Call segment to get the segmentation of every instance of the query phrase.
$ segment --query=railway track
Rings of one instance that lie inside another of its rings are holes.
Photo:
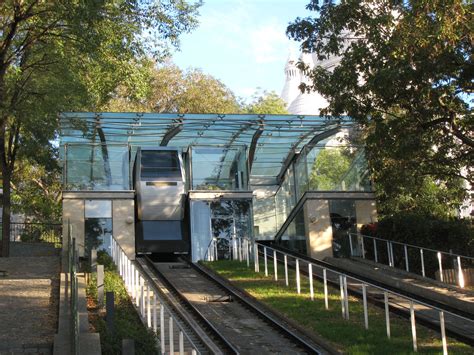
[[[447,316],[446,327],[446,334],[469,345],[474,346],[474,338],[470,335],[470,330],[466,330],[464,326],[459,320],[473,320],[472,314],[461,309],[453,307],[442,302],[418,295],[364,276],[345,270],[321,260],[312,259],[307,256],[273,244],[267,246],[269,247],[300,259],[300,273],[308,277],[307,266],[308,262],[328,269],[327,283],[339,289],[340,285],[337,276],[331,277],[331,271],[344,274],[349,278],[348,283],[348,293],[351,295],[360,299],[362,298],[361,285],[361,281],[382,288],[399,295],[409,298],[417,302],[452,313],[455,317]],[[391,297],[390,311],[406,319],[410,319],[410,305],[400,297]],[[418,312],[417,322],[438,332],[440,328],[438,313],[434,311],[433,316],[425,310]],[[382,309],[385,307],[383,292],[373,289],[367,293],[367,300],[374,305]],[[313,273],[313,278],[323,281],[323,277],[322,273],[315,270]],[[288,261],[288,268],[295,268],[294,263]],[[283,264],[283,260],[281,260],[277,257],[278,264]],[[360,281],[350,281],[350,277],[360,280]],[[273,260],[273,255],[268,255],[269,260]],[[259,254],[262,259],[264,255],[260,250]]]
[[[264,354],[319,354],[334,353],[333,349],[324,344],[322,345],[261,305],[256,301],[251,299],[245,294],[199,265],[193,264],[187,261],[157,263],[148,257],[141,257],[139,261],[145,268],[147,273],[154,282],[161,285],[162,291],[179,308],[181,313],[192,320],[193,332],[205,335],[206,340],[200,340],[210,353],[247,354],[258,352]]]

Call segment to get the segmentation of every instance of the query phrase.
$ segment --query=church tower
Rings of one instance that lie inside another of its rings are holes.
[[[297,61],[296,57],[292,51],[290,51],[285,67],[285,83],[281,94],[281,98],[286,102],[287,109],[291,103],[299,94],[300,92],[298,87],[302,80],[301,72],[296,65]]]

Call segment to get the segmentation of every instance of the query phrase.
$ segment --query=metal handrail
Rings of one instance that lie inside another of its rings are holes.
[[[393,249],[393,244],[403,246],[404,251],[405,271],[409,272],[413,272],[413,267],[410,271],[410,266],[408,248],[416,249],[419,251],[421,266],[421,276],[426,278],[425,261],[424,252],[427,251],[435,253],[437,258],[439,277],[441,282],[445,282],[443,274],[443,255],[453,259],[457,276],[457,283],[463,289],[465,285],[465,279],[462,267],[462,260],[464,259],[474,263],[474,257],[467,256],[423,247],[401,242],[365,235],[358,233],[349,233],[347,234],[349,242],[350,253],[350,257],[359,256],[366,260],[366,247],[364,241],[366,237],[373,241],[374,257],[374,261],[378,263],[379,261],[377,245],[377,240],[387,246],[388,265],[391,267],[395,267],[395,261]],[[353,236],[357,237],[357,240],[361,251],[356,253],[353,243]]]
[[[200,354],[198,347],[183,328],[181,324],[176,321],[176,317],[174,313],[168,306],[153,283],[147,281],[147,276],[143,274],[141,268],[136,266],[135,262],[129,259],[127,255],[119,243],[111,236],[112,245],[111,250],[112,258],[118,269],[119,274],[123,280],[126,288],[128,292],[138,309],[141,320],[145,325],[156,333],[158,328],[157,311],[157,305],[160,304],[160,331],[161,353],[165,353],[166,349],[165,338],[165,326],[164,319],[166,312],[169,316],[170,320],[169,328],[170,332],[169,346],[170,346],[169,352],[173,353],[174,346],[172,332],[175,324],[179,330],[179,353],[183,353],[184,349],[184,337],[192,347],[192,355]],[[153,297],[150,297],[149,290],[153,290]],[[151,309],[153,300],[153,316]]]
[[[406,300],[410,303],[410,314],[414,349],[416,352],[416,330],[414,305],[417,304],[439,312],[440,320],[439,320],[443,346],[443,353],[447,355],[447,344],[444,317],[445,313],[451,316],[460,318],[464,321],[474,322],[470,316],[454,313],[447,309],[411,297],[368,281],[353,275],[340,271],[328,264],[315,260],[311,261],[309,257],[301,258],[256,241],[255,246],[256,246],[254,258],[255,266],[255,272],[260,272],[260,268],[258,248],[263,247],[265,275],[269,277],[268,270],[268,250],[273,252],[274,267],[274,280],[278,281],[277,260],[277,254],[284,255],[285,281],[286,286],[289,286],[288,275],[288,257],[293,258],[295,261],[297,294],[301,293],[300,261],[305,261],[308,265],[308,271],[310,283],[310,290],[311,300],[314,300],[313,276],[313,266],[322,269],[326,310],[328,307],[327,270],[339,277],[341,296],[341,307],[343,318],[348,320],[349,316],[349,307],[347,287],[347,277],[361,284],[364,310],[364,318],[365,328],[368,329],[367,287],[370,286],[384,293],[384,297],[386,322],[387,328],[387,335],[390,339],[389,295],[393,295]]]

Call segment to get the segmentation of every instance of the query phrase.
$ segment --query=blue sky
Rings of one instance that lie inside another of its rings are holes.
[[[273,91],[280,93],[284,83],[284,66],[291,47],[297,54],[299,45],[295,42],[288,39],[285,33],[288,24],[298,17],[305,17],[311,14],[304,8],[310,0],[205,0],[200,12],[200,26],[190,34],[182,35],[181,40],[181,50],[173,55],[173,62],[183,69],[190,67],[201,68],[205,73],[210,74],[220,80],[237,95],[243,98],[249,98],[258,88],[262,90]]]

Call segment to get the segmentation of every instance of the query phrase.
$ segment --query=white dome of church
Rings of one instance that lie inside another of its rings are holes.
[[[309,93],[306,92],[302,93],[298,86],[302,83],[309,83],[309,78],[297,67],[297,63],[300,61],[306,64],[309,68],[313,68],[316,66],[320,66],[326,69],[331,70],[338,65],[340,61],[340,57],[333,57],[323,60],[319,60],[315,54],[305,53],[301,53],[299,58],[297,60],[293,54],[294,53],[290,53],[285,68],[285,83],[280,97],[287,103],[287,109],[290,114],[301,115],[319,115],[321,109],[326,107],[328,104],[327,100],[320,94],[314,91]]]

